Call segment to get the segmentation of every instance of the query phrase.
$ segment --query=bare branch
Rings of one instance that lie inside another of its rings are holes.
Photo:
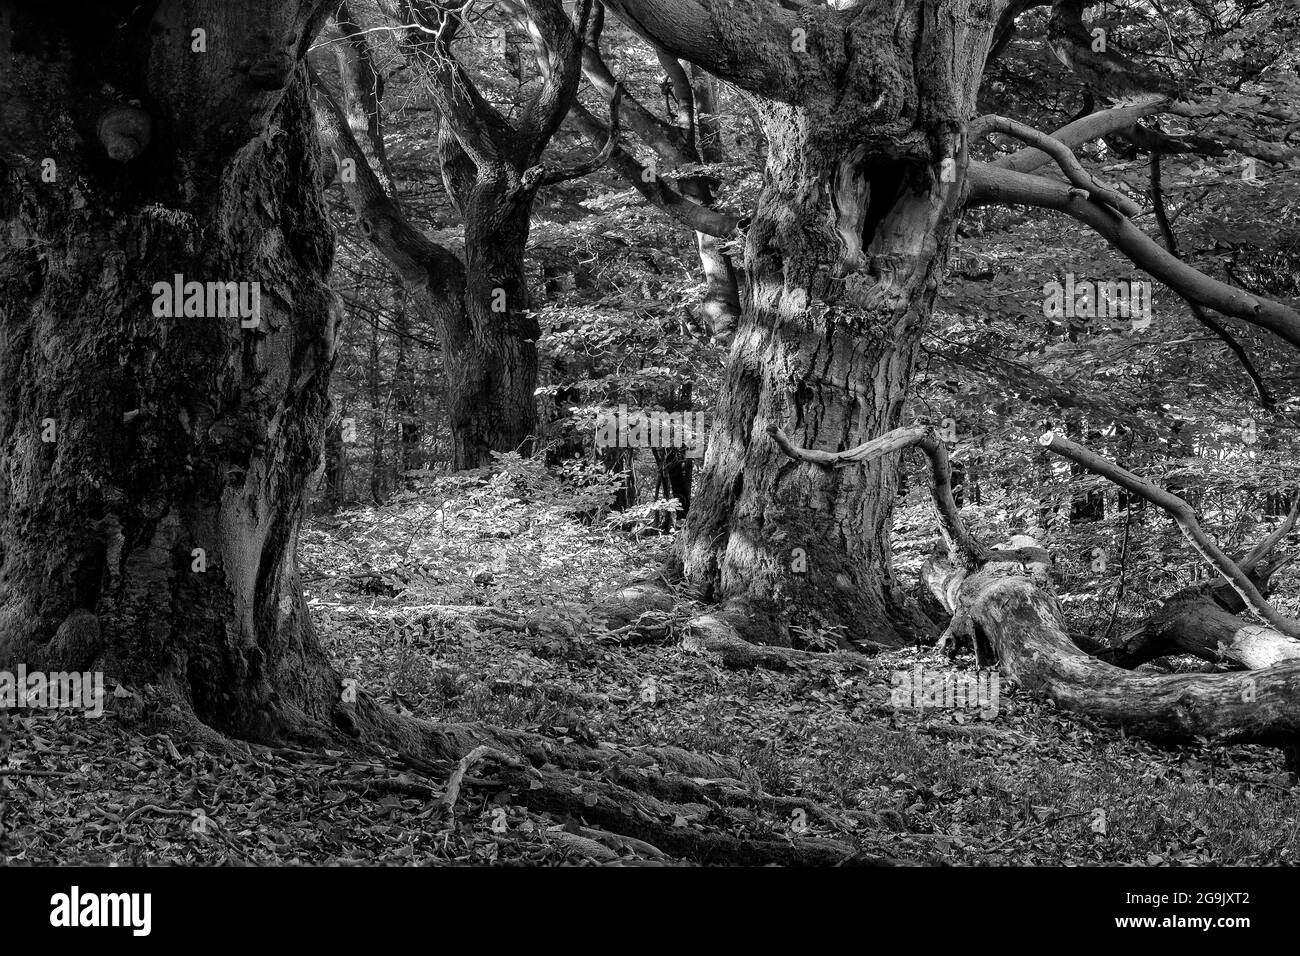
[[[1071,183],[1089,193],[1093,198],[1104,202],[1130,217],[1141,215],[1141,207],[1115,190],[1096,181],[1080,164],[1069,147],[1045,133],[1009,118],[996,115],[986,115],[976,120],[971,126],[970,135],[976,137],[992,132],[1001,132],[1034,146],[1051,156]]]
[[[1236,357],[1251,381],[1261,406],[1266,409],[1274,409],[1276,403],[1244,348],[1224,325],[1215,320],[1196,302],[1183,296],[1196,320],[1212,331],[1226,344]],[[1175,235],[1167,215],[1161,183],[1161,159],[1159,153],[1153,152],[1150,156],[1150,173],[1151,191],[1155,215],[1167,248],[1171,255],[1181,259]]]
[[[532,167],[523,173],[517,193],[527,195],[539,188],[588,175],[606,164],[618,143],[619,125],[619,107],[623,94],[623,86],[617,83],[610,104],[610,119],[604,144],[595,154],[586,160],[566,167],[543,163]]]
[[[1049,450],[1104,478],[1164,510],[1172,517],[1195,550],[1227,580],[1250,608],[1277,630],[1291,637],[1300,637],[1300,622],[1282,615],[1265,599],[1247,573],[1221,550],[1201,529],[1194,511],[1182,498],[1145,480],[1090,450],[1052,432],[1047,432],[1039,438],[1039,443]]]
[[[1239,562],[1242,569],[1249,574],[1253,572],[1256,567],[1291,531],[1295,526],[1300,513],[1300,493],[1297,493],[1292,508],[1283,523],[1262,541],[1258,544]]]
[[[950,553],[956,552],[972,569],[991,557],[989,550],[976,539],[965,525],[952,493],[951,472],[946,446],[927,425],[916,425],[896,429],[878,438],[843,452],[831,452],[803,449],[793,445],[786,434],[777,425],[769,424],[767,431],[781,450],[790,458],[830,468],[839,468],[871,461],[913,446],[921,449],[929,459],[932,475],[931,491],[933,503]]]
[[[1178,293],[1199,304],[1273,332],[1291,344],[1300,347],[1300,313],[1283,304],[1266,298],[1253,296],[1190,267],[1164,249],[1125,217],[1106,205],[1092,201],[1084,191],[1040,177],[1014,172],[980,163],[972,163],[968,170],[968,204],[1004,203],[1028,205],[1060,211],[1090,226],[1137,265]]]
[[[442,119],[476,167],[485,168],[501,162],[514,151],[515,129],[482,94],[451,52],[450,44],[459,24],[458,16],[441,8],[434,0],[408,0],[410,19],[417,24],[407,31],[407,51],[425,71],[429,79],[428,88]]]

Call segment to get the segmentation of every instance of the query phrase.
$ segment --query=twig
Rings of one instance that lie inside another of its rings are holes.
[[[134,810],[130,813],[121,821],[121,825],[125,826],[145,812],[151,810],[155,812],[167,815],[183,816],[188,818],[192,816],[191,811],[186,809],[175,809],[162,807],[154,804],[144,804]]]
[[[465,776],[471,767],[484,758],[490,756],[509,766],[516,768],[524,768],[523,762],[487,745],[481,745],[476,747],[460,760],[448,779],[441,805],[449,819],[454,819],[454,808]]]
[[[23,770],[24,769],[7,768],[5,769],[0,769],[0,777],[11,776],[34,777],[39,777],[48,778],[74,776],[74,772],[59,771]]]
[[[996,115],[986,115],[972,123],[971,138],[982,136],[990,132],[1000,132],[1018,139],[1043,151],[1055,161],[1072,185],[1082,190],[1092,198],[1112,207],[1131,218],[1141,215],[1141,207],[1115,190],[1100,183],[1083,168],[1068,145],[1048,134],[1011,119]]]

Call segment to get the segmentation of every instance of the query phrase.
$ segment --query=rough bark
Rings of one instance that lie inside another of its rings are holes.
[[[770,149],[764,189],[746,236],[744,311],[730,354],[724,398],[719,407],[683,545],[686,573],[710,598],[760,607],[779,606],[800,622],[844,625],[850,637],[897,643],[928,625],[905,602],[892,572],[888,540],[896,478],[894,461],[879,460],[863,468],[829,471],[792,467],[763,435],[769,425],[781,426],[806,448],[845,448],[897,427],[905,391],[953,231],[955,202],[963,172],[962,129],[970,114],[998,11],[984,4],[912,2],[839,11],[807,7],[794,11],[765,4],[759,21],[731,16],[726,5],[697,0],[663,4],[609,3],[638,33],[741,87],[776,101],[762,108]],[[807,40],[806,53],[793,52],[797,29]]]
[[[294,68],[325,12],[321,3],[195,1],[182,7],[105,4],[75,16],[54,5],[0,4],[0,87],[5,90],[0,139],[24,144],[22,155],[0,170],[0,335],[0,666],[104,670],[126,681],[150,682],[215,728],[251,739],[331,733],[340,688],[311,631],[293,558],[306,486],[319,462],[338,307],[326,284],[333,239],[320,200],[316,145],[303,75]],[[239,315],[161,317],[153,286],[181,274],[186,281],[259,283],[260,316],[246,323]],[[138,103],[152,133],[134,152],[96,129],[107,95]],[[41,158],[57,162],[56,181],[41,181]],[[194,29],[206,30],[206,53],[193,50]]]

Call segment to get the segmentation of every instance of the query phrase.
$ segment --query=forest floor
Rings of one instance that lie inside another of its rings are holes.
[[[1277,865],[1300,860],[1298,792],[1277,751],[1256,747],[1160,749],[1002,688],[996,715],[891,707],[891,677],[898,670],[954,668],[931,649],[906,648],[878,655],[864,668],[733,669],[677,646],[691,602],[661,614],[663,641],[632,645],[591,615],[589,607],[630,579],[654,574],[671,542],[573,519],[572,501],[548,500],[508,479],[481,484],[460,477],[399,495],[386,504],[312,520],[302,539],[302,564],[317,630],[341,673],[389,707],[436,721],[475,721],[592,746],[675,748],[729,760],[750,792],[781,798],[719,816],[705,804],[687,805],[671,825],[800,840],[821,837],[899,859],[942,859],[954,865],[1098,864],[1181,865]],[[0,863],[124,864],[567,864],[677,862],[606,840],[582,838],[584,820],[540,817],[471,771],[451,821],[436,806],[442,789],[400,765],[329,751],[313,754],[252,748],[245,754],[213,753],[186,740],[140,735],[116,719],[22,713],[0,743]],[[900,540],[899,568],[906,581],[929,544],[924,516],[917,513],[914,538]]]

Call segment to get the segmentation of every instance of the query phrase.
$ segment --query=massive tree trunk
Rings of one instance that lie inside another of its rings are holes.
[[[197,0],[186,5],[106,3],[70,14],[59,6],[0,2],[0,224],[0,633],[0,668],[102,669],[126,681],[153,684],[214,728],[253,739],[327,733],[339,696],[338,682],[313,636],[294,559],[306,484],[319,462],[338,309],[327,284],[333,241],[319,197],[320,179],[304,76],[294,68],[323,15],[309,3]],[[246,283],[246,314],[204,306],[172,314],[172,295],[154,288],[174,281]]]
[[[839,472],[793,468],[764,434],[768,424],[780,425],[806,447],[839,449],[859,444],[897,427],[912,368],[953,234],[964,161],[960,130],[971,112],[992,27],[989,11],[960,5],[967,24],[954,38],[943,4],[900,0],[888,14],[860,9],[839,26],[851,36],[845,49],[823,55],[838,68],[815,95],[800,87],[799,102],[766,105],[765,123],[770,149],[764,189],[747,236],[744,308],[685,541],[686,575],[716,599],[757,609],[781,607],[799,622],[844,625],[849,638],[891,643],[914,636],[928,624],[904,602],[891,570],[889,539],[897,469],[893,459]],[[815,57],[830,25],[805,23],[809,57]],[[947,70],[930,68],[941,55]]]

